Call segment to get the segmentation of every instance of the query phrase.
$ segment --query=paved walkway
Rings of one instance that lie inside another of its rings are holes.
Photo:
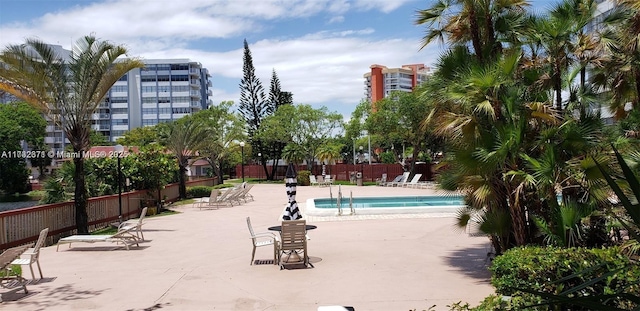
[[[251,244],[245,218],[250,215],[255,231],[264,231],[267,227],[279,224],[281,213],[287,201],[284,185],[257,184],[251,191],[256,200],[239,206],[214,210],[200,210],[190,205],[176,207],[180,214],[148,219],[143,227],[147,241],[129,251],[109,243],[63,245],[58,253],[55,246],[43,248],[40,259],[45,279],[28,287],[28,296],[21,291],[0,289],[3,301],[1,310],[242,310],[317,310],[318,306],[335,305],[353,306],[357,310],[425,310],[435,304],[437,310],[448,310],[445,305],[460,301],[476,304],[484,297],[492,293],[485,261],[489,243],[486,237],[471,237],[456,229],[451,215],[441,214],[364,216],[310,217],[308,222],[319,227],[310,232],[309,251],[314,268],[281,270],[273,264],[250,265]],[[432,190],[395,188],[346,186],[342,193],[353,191],[353,196],[370,196],[428,194]],[[329,188],[298,187],[298,199],[303,209],[306,198],[329,197]],[[265,263],[272,258],[270,247],[257,249],[256,259]]]

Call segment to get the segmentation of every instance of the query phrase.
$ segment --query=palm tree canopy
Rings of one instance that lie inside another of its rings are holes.
[[[36,39],[27,39],[24,44],[7,46],[0,56],[0,60],[5,64],[0,70],[1,77],[0,88],[34,105],[43,111],[58,125],[63,128],[67,137],[76,151],[85,150],[89,145],[89,138],[92,116],[105,96],[118,79],[132,69],[145,67],[139,59],[121,59],[127,52],[126,48],[106,41],[101,41],[92,36],[85,36],[75,42],[70,53],[67,55],[54,47]]]

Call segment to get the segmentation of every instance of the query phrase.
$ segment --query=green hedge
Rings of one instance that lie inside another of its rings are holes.
[[[506,296],[525,297],[534,304],[540,300],[536,297],[517,291],[523,289],[557,295],[569,289],[597,278],[612,271],[619,271],[610,276],[585,287],[576,293],[576,297],[594,296],[604,294],[627,293],[639,295],[640,291],[640,266],[636,263],[632,263],[629,258],[620,253],[620,249],[615,247],[602,249],[572,248],[540,247],[529,246],[510,249],[502,255],[495,258],[490,269],[493,273],[491,283],[495,286],[497,294]],[[606,301],[607,305],[624,309],[631,309],[639,306],[630,301],[619,297]],[[587,309],[571,308],[574,310],[589,310]]]
[[[298,172],[297,177],[297,184],[301,186],[309,186],[310,184],[310,180],[309,176],[311,175],[311,172],[307,170],[302,170]]]
[[[208,186],[195,186],[191,187],[187,187],[187,198],[196,198],[209,197],[213,188],[214,187]]]

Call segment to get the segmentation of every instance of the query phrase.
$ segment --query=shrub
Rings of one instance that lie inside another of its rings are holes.
[[[208,186],[195,186],[191,187],[187,187],[187,198],[194,198],[209,197],[213,188],[214,187]]]
[[[298,172],[297,179],[297,184],[301,186],[309,186],[310,184],[310,180],[309,176],[311,175],[311,172],[307,170],[302,170]]]
[[[510,249],[502,255],[497,257],[490,268],[493,274],[491,282],[496,288],[496,294],[519,297],[529,297],[528,301],[532,304],[539,302],[539,298],[523,293],[518,290],[556,295],[582,284],[586,284],[590,280],[600,279],[575,292],[575,297],[584,297],[605,294],[610,294],[616,296],[605,303],[610,306],[624,309],[637,307],[637,305],[620,297],[619,293],[640,293],[640,266],[631,262],[629,258],[621,254],[620,249],[616,247],[601,249],[573,248],[539,247],[530,246]],[[581,310],[579,307],[571,310]],[[604,277],[607,273],[611,274]]]
[[[222,183],[224,184],[219,184],[212,187],[214,189],[218,189],[229,188],[234,187],[234,184]]]

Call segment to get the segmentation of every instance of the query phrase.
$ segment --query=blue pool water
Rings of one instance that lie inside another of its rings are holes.
[[[357,209],[362,208],[396,208],[400,209],[407,208],[451,207],[459,207],[464,205],[463,198],[462,196],[450,196],[407,196],[385,197],[357,197],[353,198],[353,207]],[[321,198],[313,199],[315,208],[320,209],[336,209],[336,203],[337,199]],[[349,208],[349,198],[342,198],[341,206],[344,208]]]

